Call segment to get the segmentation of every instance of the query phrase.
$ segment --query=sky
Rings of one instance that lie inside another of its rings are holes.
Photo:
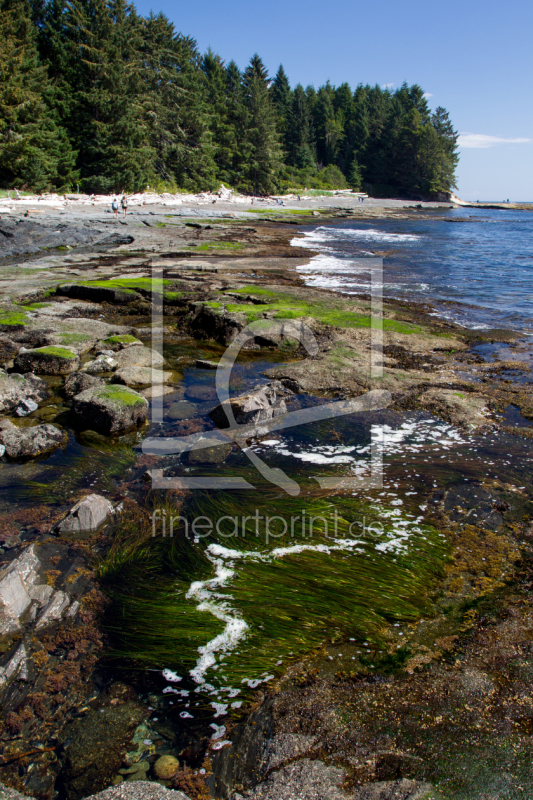
[[[460,137],[460,161],[457,173],[457,194],[464,199],[533,201],[533,48],[531,42],[533,27],[533,3],[525,0],[449,0],[443,4],[426,0],[329,0],[269,0],[268,4],[244,0],[204,0],[194,3],[179,3],[174,0],[137,0],[136,5],[140,14],[162,11],[173,21],[178,31],[195,38],[202,53],[210,47],[226,61],[234,59],[242,69],[256,51],[260,55],[272,76],[282,62],[291,84],[321,85],[329,79],[334,86],[347,81],[354,88],[361,82],[396,88],[404,82],[420,84],[428,94],[430,107],[445,106]]]

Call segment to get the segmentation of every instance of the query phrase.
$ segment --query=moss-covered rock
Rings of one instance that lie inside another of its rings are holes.
[[[82,426],[108,435],[122,433],[142,423],[146,420],[148,412],[148,402],[142,395],[128,387],[120,385],[110,385],[101,387],[86,389],[73,398],[73,412],[78,422]]]
[[[34,372],[39,374],[56,375],[67,375],[77,370],[80,365],[80,359],[76,352],[73,348],[50,345],[19,352],[15,359],[15,368],[23,372]]]

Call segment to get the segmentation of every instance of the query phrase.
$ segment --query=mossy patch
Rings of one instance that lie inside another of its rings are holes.
[[[11,326],[26,325],[28,320],[27,314],[23,311],[15,311],[4,309],[0,309],[0,325],[9,325]]]
[[[241,243],[227,242],[206,242],[208,243],[203,243],[195,248],[195,251],[204,251],[216,249],[219,250],[234,251],[238,250],[243,249],[245,245]]]
[[[138,291],[149,292],[153,290],[161,292],[164,286],[171,284],[170,280],[158,278],[141,277],[139,278],[116,278],[105,280],[86,281],[80,284],[84,286],[111,289],[119,289],[124,292],[134,294]]]
[[[23,306],[24,310],[27,311],[31,311],[38,310],[42,308],[47,307],[51,305],[50,303],[38,302]]]
[[[79,357],[70,350],[59,346],[52,345],[34,349],[32,352],[55,358],[69,359],[75,359]]]
[[[131,407],[139,405],[145,405],[147,402],[142,396],[127,387],[116,385],[108,385],[99,390],[94,396],[103,400],[108,400],[119,406],[123,406]]]
[[[62,344],[67,345],[78,345],[90,341],[94,338],[87,334],[66,332],[58,334]]]
[[[103,340],[103,344],[126,344],[141,343],[139,339],[132,335],[113,335]]]

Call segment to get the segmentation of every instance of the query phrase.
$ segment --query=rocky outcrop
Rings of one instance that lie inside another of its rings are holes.
[[[5,449],[5,454],[10,458],[16,459],[21,458],[30,458],[51,452],[67,442],[67,433],[51,424],[43,424],[31,427],[19,428],[6,419],[2,419],[0,423],[0,443]]]
[[[22,402],[29,400],[39,403],[46,399],[49,395],[49,388],[45,381],[30,373],[23,376],[17,373],[7,374],[3,371],[0,371],[0,413],[8,414],[13,412],[19,407]]]
[[[58,532],[62,534],[77,533],[96,531],[114,512],[114,508],[110,501],[101,495],[91,494],[81,500],[72,508],[67,516],[58,524]]]
[[[80,360],[74,348],[65,346],[63,347],[51,345],[27,350],[23,347],[14,360],[15,369],[25,372],[35,372],[39,374],[56,375],[67,375],[77,370],[80,364]]]
[[[148,412],[148,402],[143,396],[129,387],[117,385],[110,385],[94,389],[90,388],[73,397],[73,412],[77,422],[84,427],[105,434],[120,434],[142,423],[146,420]]]
[[[431,388],[419,397],[418,401],[422,407],[462,429],[469,432],[480,432],[487,431],[493,428],[494,424],[489,411],[488,398],[480,394],[436,388]]]
[[[160,784],[155,782],[143,781],[136,781],[121,784],[117,786],[111,787],[95,794],[88,796],[87,800],[189,800],[188,796],[180,791],[168,789]],[[1,784],[0,785],[0,800],[28,800],[28,795],[23,795],[17,791]]]
[[[227,400],[215,407],[209,414],[211,418],[219,428],[229,427],[232,416],[237,424],[255,424],[269,420],[276,416],[288,413],[284,398],[278,399],[276,389],[270,384],[245,395]]]

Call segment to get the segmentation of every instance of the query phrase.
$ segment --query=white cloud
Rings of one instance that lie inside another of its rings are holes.
[[[477,134],[465,132],[460,134],[458,140],[458,145],[464,148],[485,149],[500,144],[512,144],[531,143],[533,139],[527,138],[513,138],[503,137],[481,134]]]
[[[433,96],[433,94],[428,92],[427,92],[422,96],[426,99],[428,99]]]
[[[386,83],[380,86],[384,90],[393,88],[395,84],[393,83]]]

